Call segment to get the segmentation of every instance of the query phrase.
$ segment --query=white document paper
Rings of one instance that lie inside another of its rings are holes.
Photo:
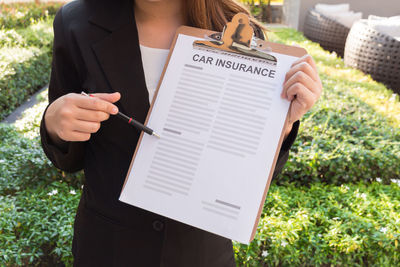
[[[120,197],[121,201],[219,235],[244,243],[249,243],[256,223],[261,203],[275,155],[290,103],[280,97],[285,75],[297,57],[269,52],[277,58],[277,65],[264,63],[249,57],[202,50],[193,47],[192,43],[200,38],[180,34],[171,57],[147,124],[151,128],[161,136],[161,140],[145,134],[138,148],[125,185]]]

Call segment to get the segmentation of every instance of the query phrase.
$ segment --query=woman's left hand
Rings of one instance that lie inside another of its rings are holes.
[[[293,63],[286,75],[281,96],[292,102],[289,114],[289,120],[288,127],[286,131],[286,135],[290,133],[293,123],[298,120],[313,106],[320,96],[322,91],[322,84],[318,74],[315,62],[310,55],[306,55]]]

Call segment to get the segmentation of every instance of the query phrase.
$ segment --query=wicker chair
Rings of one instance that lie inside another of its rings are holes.
[[[314,8],[308,11],[305,21],[304,28],[304,35],[311,40],[318,43],[325,49],[331,51],[335,51],[339,56],[343,57],[344,53],[344,49],[347,36],[349,32],[350,28],[349,28],[334,20],[318,12]]]
[[[348,36],[345,48],[344,60],[345,64],[359,69],[368,74],[370,74],[372,78],[385,84],[395,92],[400,94],[400,42],[394,38],[385,34],[378,32],[367,25],[366,20],[361,20],[353,25]]]

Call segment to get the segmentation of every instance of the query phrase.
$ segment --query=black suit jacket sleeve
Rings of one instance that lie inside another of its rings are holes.
[[[54,37],[53,56],[51,76],[49,87],[49,105],[58,98],[69,93],[80,93],[80,85],[79,76],[72,60],[72,56],[69,49],[69,42],[65,37],[63,24],[62,9],[57,14],[53,23],[54,33]],[[84,165],[84,156],[85,142],[66,142],[64,148],[57,147],[51,140],[46,130],[45,120],[43,115],[40,128],[41,140],[42,146],[45,153],[55,166],[60,169],[69,172],[74,172],[82,169]],[[44,113],[47,111],[47,107]]]
[[[296,139],[300,123],[299,121],[296,121],[293,125],[291,132],[289,134],[282,144],[277,161],[274,171],[273,175],[273,179],[275,179],[279,173],[281,173],[282,170],[289,156],[289,151],[295,140]]]

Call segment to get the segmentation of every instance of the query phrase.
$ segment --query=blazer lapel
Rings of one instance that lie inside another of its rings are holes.
[[[134,15],[132,1],[127,1],[123,4],[118,4],[118,2],[113,2],[110,8],[103,8],[97,11],[94,16],[89,19],[90,22],[99,26],[110,32],[105,38],[92,45],[93,50],[112,90],[122,93],[120,103],[125,113],[144,123],[149,107],[148,93],[145,82],[138,36]]]

